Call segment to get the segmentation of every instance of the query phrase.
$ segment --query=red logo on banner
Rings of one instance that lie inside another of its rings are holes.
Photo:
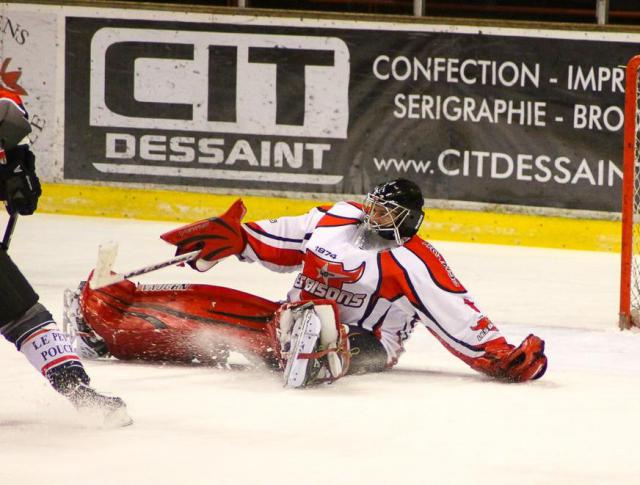
[[[23,73],[19,70],[13,71],[7,71],[12,58],[6,58],[2,63],[0,67],[0,88],[4,87],[3,88],[15,94],[22,95],[27,95],[26,90],[19,85],[18,81]]]

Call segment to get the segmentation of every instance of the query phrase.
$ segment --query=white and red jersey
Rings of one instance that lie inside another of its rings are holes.
[[[360,203],[341,202],[331,206],[319,207],[302,216],[281,218],[242,224],[248,241],[239,259],[259,263],[270,269],[279,272],[299,272],[288,295],[289,301],[323,298],[335,300],[339,308],[341,321],[351,326],[360,326],[375,333],[387,351],[389,365],[394,364],[403,350],[403,343],[411,334],[416,324],[421,322],[453,353],[466,362],[482,355],[488,342],[503,341],[500,332],[477,307],[469,293],[456,278],[442,257],[433,246],[416,235],[402,245],[381,249],[363,249],[357,242],[364,215]]]

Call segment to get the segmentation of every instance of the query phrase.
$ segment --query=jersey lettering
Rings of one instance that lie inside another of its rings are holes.
[[[357,308],[362,306],[367,295],[365,294],[357,294],[336,288],[312,279],[303,274],[299,274],[294,283],[295,287],[313,296],[333,300],[340,304],[350,307]]]
[[[339,304],[356,308],[362,306],[367,295],[363,293],[355,293],[342,289],[344,284],[353,284],[360,280],[364,272],[365,265],[364,261],[359,267],[352,270],[345,269],[343,262],[330,261],[323,258],[313,252],[308,250],[305,255],[303,271],[296,280],[294,286],[307,294],[322,298],[334,300]],[[318,246],[324,256],[335,256],[335,254]]]

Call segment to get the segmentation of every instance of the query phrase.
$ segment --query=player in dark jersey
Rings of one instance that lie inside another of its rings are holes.
[[[120,426],[132,423],[122,399],[97,393],[89,384],[90,379],[66,335],[59,330],[51,314],[39,301],[39,297],[7,252],[11,233],[18,215],[31,215],[36,210],[41,188],[35,169],[35,157],[30,149],[27,135],[31,132],[26,111],[18,95],[0,87],[0,196],[10,216],[8,228],[0,250],[0,333],[20,351],[39,372],[48,379],[54,389],[69,399],[77,409],[97,411],[109,426]]]

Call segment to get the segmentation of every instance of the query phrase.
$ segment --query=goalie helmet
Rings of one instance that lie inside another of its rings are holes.
[[[398,245],[402,244],[404,239],[409,238],[416,234],[423,220],[424,216],[422,209],[424,201],[421,190],[414,182],[404,179],[397,179],[379,184],[366,196],[363,207],[365,213],[364,224],[366,228],[375,232],[385,239],[390,240],[395,240]]]

